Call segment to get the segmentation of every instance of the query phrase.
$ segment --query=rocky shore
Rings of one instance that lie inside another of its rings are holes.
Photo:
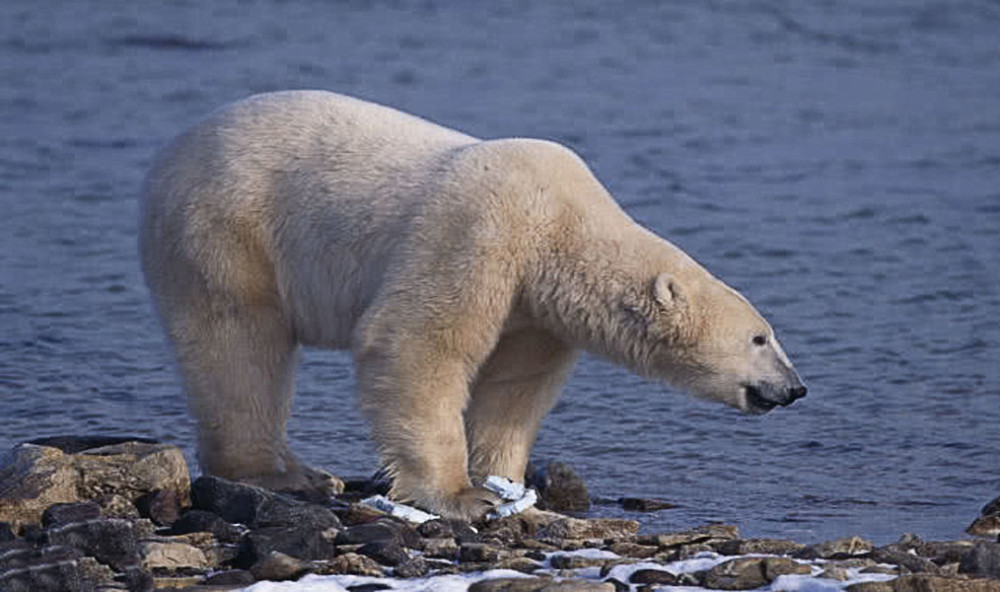
[[[466,576],[471,592],[516,592],[651,591],[676,585],[716,590],[805,589],[803,579],[854,592],[1000,592],[1000,498],[988,504],[969,530],[988,539],[930,542],[910,534],[880,548],[858,536],[808,545],[787,540],[742,538],[736,526],[713,524],[682,532],[640,533],[638,522],[626,519],[582,519],[560,514],[558,510],[580,511],[589,503],[584,485],[563,465],[555,463],[531,472],[534,486],[540,489],[542,507],[474,528],[463,522],[434,520],[416,526],[356,503],[377,490],[377,484],[366,480],[347,481],[345,492],[323,505],[212,477],[199,477],[192,484],[182,452],[175,447],[150,441],[66,436],[17,445],[0,460],[0,592],[196,590],[236,590],[261,581],[297,580],[309,574],[367,576],[344,580],[343,588],[356,592],[403,588],[408,580],[456,575]],[[623,508],[646,511],[668,507],[655,500],[622,499]]]

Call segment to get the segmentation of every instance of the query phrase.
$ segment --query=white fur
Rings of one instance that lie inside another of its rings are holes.
[[[523,139],[482,141],[385,107],[325,92],[296,91],[259,95],[221,109],[180,136],[160,156],[147,179],[139,245],[146,279],[176,354],[199,429],[200,456],[206,472],[280,488],[322,488],[325,475],[302,465],[286,446],[285,437],[298,344],[353,351],[361,400],[394,481],[393,495],[447,516],[478,517],[485,509],[479,500],[490,497],[470,482],[491,473],[520,481],[540,421],[554,402],[581,346],[646,374],[677,382],[704,396],[746,408],[741,385],[772,371],[748,346],[752,335],[761,331],[774,340],[769,326],[739,294],[719,282],[679,249],[641,227],[624,213],[576,154],[554,143]]]

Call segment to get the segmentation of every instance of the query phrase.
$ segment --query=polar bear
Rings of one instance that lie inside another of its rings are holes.
[[[320,495],[332,492],[334,480],[322,471],[305,466],[288,448],[286,433],[299,345],[351,350],[356,367],[359,399],[393,483],[391,495],[447,517],[478,520],[496,499],[479,485],[487,474],[520,481],[542,417],[551,409],[580,349],[591,351],[646,376],[663,379],[696,394],[758,415],[806,395],[806,389],[764,318],[744,299],[675,246],[638,225],[617,204],[576,153],[554,142],[526,139],[481,140],[383,106],[323,91],[289,91],[257,95],[222,108],[176,138],[157,158],[144,186],[139,243],[143,271],[160,319],[173,348],[198,430],[199,458],[204,472],[272,488]]]

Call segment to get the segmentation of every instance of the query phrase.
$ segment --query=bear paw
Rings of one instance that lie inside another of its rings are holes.
[[[483,521],[489,513],[495,510],[502,502],[501,498],[495,493],[480,487],[467,487],[454,494],[438,500],[430,510],[446,518],[463,520],[472,523]]]

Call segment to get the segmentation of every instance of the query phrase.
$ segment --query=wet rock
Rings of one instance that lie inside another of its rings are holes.
[[[975,541],[964,540],[959,541],[927,542],[920,545],[916,550],[917,553],[924,557],[930,558],[935,564],[942,566],[947,564],[960,562],[963,556],[975,545]]]
[[[207,586],[248,586],[254,583],[255,579],[251,572],[239,569],[232,569],[211,574],[204,579],[203,584]]]
[[[888,546],[876,549],[870,553],[869,557],[879,563],[901,566],[910,572],[938,573],[938,567],[935,563],[914,553],[898,545],[894,544]]]
[[[541,509],[563,512],[584,512],[590,509],[590,501],[587,488],[583,480],[567,464],[556,461],[552,461],[541,467],[533,470],[530,466],[526,475],[526,485],[537,490],[539,498],[537,506]]]
[[[320,505],[306,502],[258,487],[210,476],[201,476],[192,485],[192,499],[194,508],[215,513],[229,523],[241,523],[253,528],[265,526],[307,525],[312,529],[340,528],[342,525],[334,512]]]
[[[363,545],[356,552],[376,560],[379,564],[387,566],[395,567],[407,562],[411,558],[405,550],[396,540],[371,542]]]
[[[998,497],[988,503],[982,508],[981,513],[966,530],[967,533],[979,536],[996,536],[1000,535],[1000,497]]]
[[[772,582],[781,575],[798,574],[811,574],[810,566],[800,564],[789,558],[771,557],[753,557],[729,560],[712,568],[705,573],[703,579],[703,585],[711,589],[734,590],[748,590],[761,587]]]
[[[870,541],[857,537],[847,537],[809,546],[796,553],[795,557],[806,559],[840,559],[869,554],[874,546]]]
[[[711,546],[721,555],[741,555],[752,554],[775,555],[790,555],[798,552],[805,548],[804,544],[787,540],[775,539],[736,539],[719,542]]]
[[[47,534],[50,544],[73,547],[120,571],[138,563],[138,548],[136,534],[132,524],[127,521],[118,519],[104,519],[66,525],[50,529]]]
[[[60,503],[50,506],[44,510],[41,516],[41,522],[44,527],[58,526],[73,523],[97,519],[101,517],[101,508],[97,503],[90,501],[70,503]]]
[[[640,569],[633,572],[628,581],[633,584],[655,584],[668,585],[672,586],[677,584],[677,576],[667,570],[649,569]]]
[[[141,541],[138,546],[141,568],[148,570],[161,570],[171,572],[187,569],[204,569],[209,567],[209,562],[202,550],[192,545],[176,542]]]
[[[259,580],[281,581],[297,579],[311,570],[310,564],[297,558],[289,556],[277,551],[272,551],[261,559],[249,569],[253,577]]]
[[[628,511],[647,512],[652,512],[669,509],[673,509],[678,506],[662,500],[645,498],[622,497],[618,501],[624,510]]]
[[[494,569],[507,569],[521,572],[526,574],[530,574],[536,571],[543,566],[540,562],[527,557],[521,557],[515,556],[502,559],[494,564]]]
[[[1000,542],[995,543],[991,542],[979,542],[970,550],[961,557],[959,568],[960,573],[987,577],[1000,578]]]
[[[345,553],[325,563],[322,567],[317,569],[317,573],[327,575],[331,574],[344,575],[354,575],[378,577],[383,577],[385,572],[376,561],[366,556],[355,553]]]
[[[275,552],[302,560],[313,560],[333,558],[337,552],[335,541],[339,532],[332,528],[323,530],[313,527],[298,528],[293,526],[261,527],[252,531],[244,537],[236,563],[237,567],[247,568],[261,562]]]
[[[217,515],[211,512],[202,510],[189,510],[172,524],[170,532],[175,535],[179,535],[197,532],[209,532],[222,543],[237,543],[242,537],[245,530],[227,522]]]
[[[640,544],[651,545],[667,549],[674,547],[699,543],[710,544],[739,538],[739,531],[737,526],[733,525],[712,524],[681,532],[644,535],[637,537],[636,542]]]
[[[620,563],[621,558],[608,558],[588,557],[579,555],[555,554],[549,558],[551,566],[556,569],[578,569],[590,567],[603,567],[610,564]]]
[[[539,530],[537,534],[538,538],[559,539],[625,539],[635,536],[639,529],[639,522],[631,520],[606,518],[585,520],[566,517],[551,523]]]
[[[174,491],[183,504],[188,502],[190,482],[187,467],[180,449],[173,446],[143,441],[124,441],[65,437],[61,439],[46,439],[47,445],[23,444],[16,446],[0,460],[0,520],[21,524],[34,524],[40,522],[43,510],[56,503],[73,503],[86,500],[95,500],[112,492],[131,501],[156,489]],[[115,442],[94,448],[93,442]]]

